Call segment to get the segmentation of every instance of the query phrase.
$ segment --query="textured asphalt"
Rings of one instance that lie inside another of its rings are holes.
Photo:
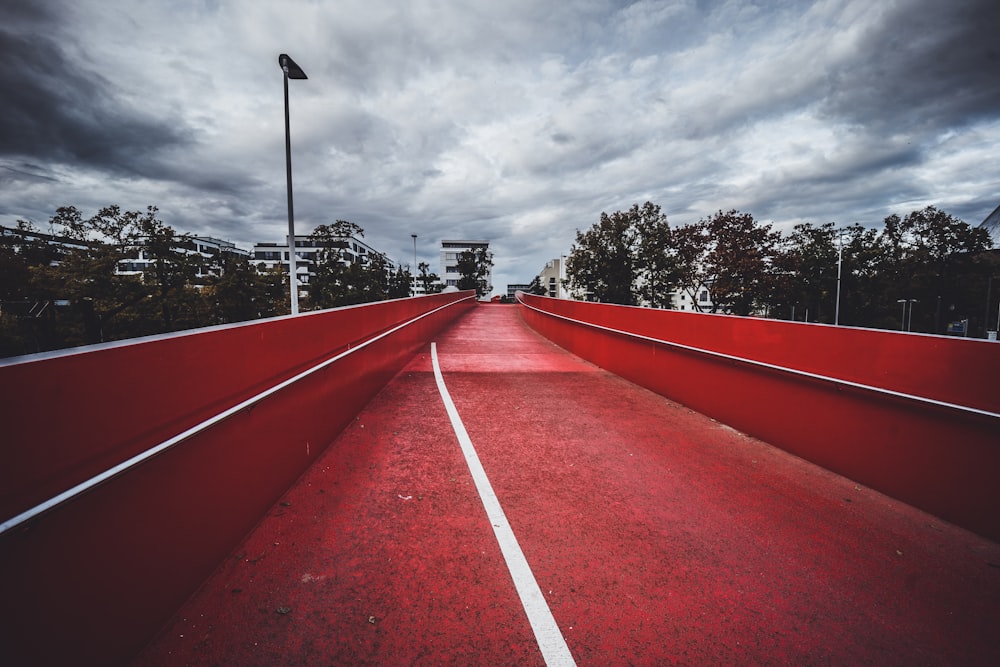
[[[574,660],[581,665],[1000,665],[1000,546],[787,454],[592,366],[546,341],[522,323],[516,306],[483,305],[459,321],[436,340],[444,379],[486,472]],[[377,396],[134,662],[139,665],[531,665],[544,663],[434,382],[428,346]]]

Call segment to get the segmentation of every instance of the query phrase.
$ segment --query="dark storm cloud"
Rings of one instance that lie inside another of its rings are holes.
[[[1000,86],[997,82],[1000,69],[1000,43],[996,40],[1000,29],[1000,4],[993,0],[924,0],[918,3],[899,3],[866,33],[858,45],[857,57],[831,74],[829,92],[823,109],[831,115],[886,131],[902,131],[967,124],[1000,113]]]
[[[0,94],[0,225],[22,218],[44,220],[61,204],[92,210],[112,202],[134,209],[153,203],[176,230],[216,235],[244,245],[281,239],[287,226],[281,83],[276,54],[289,51],[310,76],[291,87],[292,143],[297,230],[343,218],[363,225],[369,242],[404,262],[412,261],[412,233],[418,234],[418,258],[437,264],[436,242],[450,236],[489,237],[498,251],[495,282],[528,282],[547,260],[569,251],[576,230],[590,227],[601,214],[654,200],[677,225],[734,207],[786,229],[801,221],[877,224],[886,216],[934,204],[975,223],[1000,202],[993,163],[1000,136],[1000,89],[995,79],[1000,6],[993,0],[573,0],[569,2],[393,0],[238,0],[153,2],[133,0],[0,0]]]
[[[0,90],[4,90],[0,134],[0,157],[31,156],[32,161],[50,161],[68,164],[81,163],[111,172],[154,176],[157,171],[156,152],[167,147],[185,144],[189,139],[167,119],[156,118],[135,109],[123,99],[111,80],[89,67],[84,52],[73,43],[72,29],[62,25],[59,13],[38,8],[11,8],[25,3],[4,2],[5,21],[0,25]]]

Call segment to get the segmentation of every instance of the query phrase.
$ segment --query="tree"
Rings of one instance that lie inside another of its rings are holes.
[[[886,217],[881,228],[868,228],[856,223],[837,231],[832,223],[816,226],[809,224],[798,225],[782,243],[771,263],[771,292],[768,302],[773,313],[790,313],[794,305],[803,313],[809,307],[813,321],[831,321],[836,307],[836,275],[839,250],[841,266],[840,324],[899,330],[904,315],[899,300],[905,300],[912,330],[944,333],[949,321],[968,319],[972,329],[983,331],[981,296],[988,292],[989,270],[984,253],[993,244],[987,233],[933,207],[927,207],[902,217],[894,214]]]
[[[704,221],[683,225],[674,229],[671,236],[675,265],[677,289],[688,295],[695,310],[701,311],[701,301],[698,297],[700,291],[706,287],[708,279],[706,268],[706,260],[709,248],[708,228]]]
[[[189,286],[196,273],[194,255],[180,251],[179,247],[185,244],[190,245],[191,236],[186,234],[180,235],[155,217],[156,207],[148,207],[148,215],[138,219],[139,242],[143,251],[151,262],[143,277],[143,282],[151,289],[150,296],[155,302],[162,321],[161,331],[166,332],[199,326],[204,318],[197,315],[202,306],[196,290]]]
[[[706,284],[711,295],[714,313],[720,307],[738,315],[750,315],[757,304],[765,303],[768,294],[770,265],[781,235],[769,225],[758,225],[751,214],[732,210],[727,212],[720,211],[703,222],[709,238],[709,249],[705,259]]]
[[[409,270],[399,266],[396,271],[391,273],[388,283],[388,290],[387,297],[391,299],[411,297],[411,275]]]
[[[841,230],[838,244],[842,244],[841,259],[841,281],[840,324],[845,325],[884,328],[893,326],[891,319],[886,319],[885,301],[881,266],[884,249],[880,240],[879,230],[855,223]]]
[[[440,292],[442,288],[439,276],[434,273],[429,273],[429,264],[425,262],[418,263],[419,279],[423,287],[424,293],[428,294]]]
[[[60,207],[50,222],[64,229],[68,238],[88,243],[84,245],[70,248],[58,263],[45,267],[37,267],[36,287],[44,298],[69,300],[83,322],[83,341],[66,340],[70,345],[128,338],[149,333],[156,328],[147,326],[137,311],[139,304],[151,297],[151,290],[139,276],[118,274],[118,263],[137,254],[144,227],[150,228],[157,223],[155,207],[149,206],[145,213],[137,211],[122,211],[117,204],[101,208],[93,217],[85,219],[76,207]]]
[[[529,286],[528,291],[529,294],[545,296],[548,295],[548,290],[546,286],[542,284],[540,276],[536,275],[533,279]]]
[[[667,219],[658,206],[647,201],[641,208],[637,203],[626,211],[619,211],[609,214],[602,212],[599,222],[585,232],[577,231],[576,240],[566,261],[567,282],[572,289],[584,291],[597,301],[627,305],[634,305],[643,302],[654,307],[670,306],[669,294],[678,278],[676,259],[671,250],[671,234]]]
[[[345,256],[349,237],[363,237],[363,229],[354,223],[338,219],[334,224],[317,226],[310,235],[310,239],[319,249],[314,257],[312,273],[308,287],[309,301],[313,308],[322,309],[337,307],[357,303],[352,287],[357,281],[357,276],[351,273],[352,262],[348,262]]]
[[[783,239],[772,258],[770,277],[770,289],[766,300],[770,312],[781,317],[790,316],[794,311],[797,319],[811,313],[811,321],[833,321],[836,307],[836,270],[838,257],[837,234],[834,223],[827,223],[817,226],[810,223],[803,223],[795,226],[789,237]]]
[[[62,337],[55,309],[48,307],[51,302],[39,294],[34,284],[35,278],[40,272],[39,267],[47,267],[58,262],[62,255],[61,249],[57,246],[38,239],[37,231],[30,222],[19,219],[15,233],[0,235],[0,356],[37,352],[62,347]]]
[[[284,304],[287,293],[287,274],[281,270],[269,271],[261,267],[256,269],[247,258],[230,257],[225,259],[221,276],[205,289],[205,295],[211,304],[213,321],[220,324],[245,321],[276,316],[287,312],[288,308]]]
[[[330,308],[378,301],[409,296],[409,273],[401,268],[394,270],[383,254],[369,253],[352,261],[346,257],[349,239],[353,237],[363,237],[365,231],[359,225],[338,219],[333,225],[320,225],[310,234],[310,238],[320,250],[316,253],[309,285],[309,300],[312,308]]]
[[[367,303],[385,300],[390,297],[391,266],[386,258],[380,254],[369,254],[364,263],[355,263],[352,267],[358,267],[358,274],[359,278],[354,285],[357,296],[356,303]]]
[[[493,265],[492,255],[484,248],[475,248],[459,253],[457,260],[457,268],[460,275],[457,286],[461,290],[476,290],[477,297],[484,297],[490,288],[487,282],[487,278]]]
[[[981,328],[986,324],[980,320],[979,294],[985,294],[988,270],[979,255],[993,246],[988,230],[976,228],[932,206],[905,215],[891,215],[886,218],[880,238],[882,252],[881,263],[883,294],[883,308],[892,308],[899,299],[916,299],[920,306],[913,309],[912,326],[914,330],[942,333],[948,321],[968,319]]]
[[[200,256],[183,250],[194,245],[187,235],[179,235],[157,218],[157,207],[150,206],[144,211],[123,211],[118,205],[109,205],[87,219],[75,206],[60,207],[50,221],[53,235],[39,235],[29,223],[19,223],[19,248],[12,254],[5,252],[0,258],[10,270],[19,270],[15,290],[5,291],[4,301],[16,296],[47,316],[30,321],[29,333],[18,350],[16,343],[3,351],[12,354],[120,339],[213,324],[211,307],[201,291],[192,284]],[[144,272],[139,276],[119,269],[142,255]]]
[[[637,231],[637,246],[635,250],[635,266],[637,274],[637,286],[643,302],[653,308],[669,308],[671,304],[671,293],[680,276],[672,244],[671,231],[666,215],[662,214],[659,206],[647,201],[642,207],[633,206],[629,212]]]
[[[626,213],[615,212],[610,215],[602,212],[598,223],[585,232],[577,231],[576,241],[567,259],[567,280],[573,289],[583,290],[596,301],[632,306],[636,301],[635,284],[636,279],[634,249],[637,239],[637,231]]]

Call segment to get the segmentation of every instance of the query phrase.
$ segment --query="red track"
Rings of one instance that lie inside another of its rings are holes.
[[[491,306],[477,308],[437,340],[444,379],[492,484],[575,660],[581,665],[638,664],[1000,664],[1000,544],[985,540],[734,431],[567,354],[526,328],[513,307]],[[437,391],[428,350],[416,357],[357,418],[135,662],[141,665],[208,664],[270,665],[275,664],[543,664],[537,645]]]

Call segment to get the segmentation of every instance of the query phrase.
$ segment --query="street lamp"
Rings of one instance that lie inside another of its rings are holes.
[[[842,254],[843,247],[842,240],[842,236],[843,230],[838,230],[838,252],[837,275],[836,303],[835,310],[835,318],[834,325],[839,326],[840,299],[841,295]]]
[[[279,54],[279,65],[283,71],[284,92],[286,166],[287,190],[288,228],[291,314],[298,315],[297,270],[295,256],[295,238],[292,188],[292,177],[288,91],[288,79],[307,79],[306,73],[286,54]]]
[[[417,234],[410,234],[413,240],[414,254],[414,259],[412,281],[413,282],[412,291],[413,296],[416,296],[417,292],[416,283],[417,261],[416,242]]]

